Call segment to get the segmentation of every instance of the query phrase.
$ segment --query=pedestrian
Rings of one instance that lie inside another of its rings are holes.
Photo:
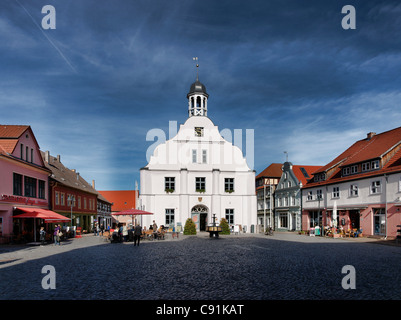
[[[43,246],[45,241],[46,231],[45,232],[43,225],[40,229],[40,236],[41,246]]]
[[[97,222],[94,222],[94,236],[97,236],[98,234],[98,229]]]
[[[153,226],[152,224],[154,238],[156,241],[157,237],[157,225],[154,219],[153,222]]]
[[[104,224],[102,223],[100,227],[101,233],[102,237],[103,236],[104,228]]]
[[[140,239],[142,234],[142,227],[138,224],[137,224],[134,229],[134,245],[135,247],[137,242],[138,243],[138,247],[140,243]]]
[[[60,226],[56,224],[55,227],[54,234],[53,232],[54,240],[54,245],[60,245]]]

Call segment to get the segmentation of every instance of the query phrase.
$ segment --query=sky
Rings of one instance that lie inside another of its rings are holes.
[[[380,133],[401,126],[401,5],[400,1],[302,0],[205,0],[201,1],[179,0],[75,0],[63,1],[41,0],[1,0],[0,8],[0,124],[30,125],[42,151],[49,151],[52,156],[60,155],[64,166],[76,170],[89,182],[95,180],[97,190],[132,190],[140,183],[139,170],[147,164],[146,152],[155,142],[146,140],[147,133],[154,128],[162,129],[169,139],[169,122],[183,124],[188,117],[188,101],[186,96],[196,77],[196,63],[192,57],[198,57],[199,79],[206,87],[208,94],[208,116],[219,129],[242,130],[244,155],[246,156],[246,129],[254,131],[253,165],[256,175],[272,163],[281,163],[287,159],[295,165],[325,165],[356,141],[365,138],[368,132]],[[355,7],[356,29],[343,29],[342,20],[349,14],[341,12],[346,4]],[[47,21],[49,12],[41,9],[49,4],[55,8],[55,29],[44,29],[41,20]]]

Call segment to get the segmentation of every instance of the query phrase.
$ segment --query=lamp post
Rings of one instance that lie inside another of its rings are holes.
[[[74,195],[70,195],[68,196],[68,200],[70,203],[71,210],[70,219],[70,226],[72,232],[72,214],[73,202],[75,201],[75,197]]]

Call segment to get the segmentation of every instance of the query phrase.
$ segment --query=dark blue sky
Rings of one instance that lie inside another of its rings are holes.
[[[194,57],[199,57],[199,76],[209,92],[208,115],[220,129],[243,129],[243,148],[245,152],[245,129],[254,129],[254,168],[257,174],[272,162],[284,162],[286,150],[289,160],[295,164],[324,165],[357,140],[363,139],[369,131],[380,133],[400,126],[401,16],[401,4],[397,1],[268,0],[254,1],[187,1],[122,0],[114,1],[71,0],[67,1],[35,0],[2,0],[0,6],[0,68],[1,72],[0,99],[0,124],[30,124],[42,150],[49,150],[52,155],[60,154],[64,165],[78,171],[88,181],[95,180],[98,190],[133,189],[139,178],[139,169],[147,164],[146,151],[154,142],[146,140],[147,131],[158,127],[168,133],[169,121],[186,122],[188,105],[186,95],[196,76]],[[41,28],[42,7],[49,4],[56,8],[56,30],[45,30]],[[356,30],[343,30],[341,8],[352,4],[356,10]]]

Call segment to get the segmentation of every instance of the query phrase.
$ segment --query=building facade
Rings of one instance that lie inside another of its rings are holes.
[[[39,146],[32,130],[30,126],[10,125],[0,125],[0,238],[6,242],[10,241],[11,237],[18,237],[24,234],[30,239],[34,239],[34,232],[38,232],[34,226],[34,219],[14,219],[12,215],[16,215],[18,210],[28,208],[49,209],[48,179],[50,172],[45,166],[40,154]],[[38,227],[42,222],[38,221]]]
[[[72,219],[70,223],[66,223],[65,226],[81,228],[81,232],[92,232],[94,223],[97,219],[97,200],[98,192],[74,169],[70,169],[64,166],[59,155],[52,157],[48,151],[41,153],[45,165],[51,172],[49,180],[49,197],[51,210]]]
[[[320,166],[312,166],[294,165],[288,161],[283,164],[281,177],[275,191],[275,230],[286,230],[290,231],[301,230],[302,226],[301,222],[302,212],[302,201],[301,190],[302,186],[306,184],[308,180],[312,178],[314,172],[320,168]]]
[[[256,183],[257,206],[257,226],[258,232],[262,233],[266,228],[271,227],[274,229],[276,224],[275,225],[274,206],[275,208],[274,194],[282,174],[282,164],[278,163],[272,163],[259,174],[256,176],[255,185]]]
[[[217,128],[208,116],[208,95],[205,87],[198,79],[191,86],[188,95],[188,118],[185,123],[181,125],[176,136],[156,147],[147,165],[140,170],[140,199],[144,210],[152,212],[154,216],[144,216],[144,225],[150,225],[154,219],[157,224],[173,227],[181,231],[187,219],[191,218],[195,223],[199,232],[205,230],[207,224],[212,223],[212,217],[214,213],[218,221],[225,217],[231,226],[238,225],[243,231],[250,232],[254,231],[256,219],[255,173],[249,167],[240,149],[224,139]]]
[[[345,230],[354,229],[362,229],[363,235],[372,235],[386,237],[395,237],[397,233],[397,225],[401,225],[401,127],[379,134],[369,133],[365,139],[359,140],[332,161],[315,172],[314,177],[302,189],[303,208],[302,219],[302,226],[305,231],[317,225],[325,227],[334,225]]]

